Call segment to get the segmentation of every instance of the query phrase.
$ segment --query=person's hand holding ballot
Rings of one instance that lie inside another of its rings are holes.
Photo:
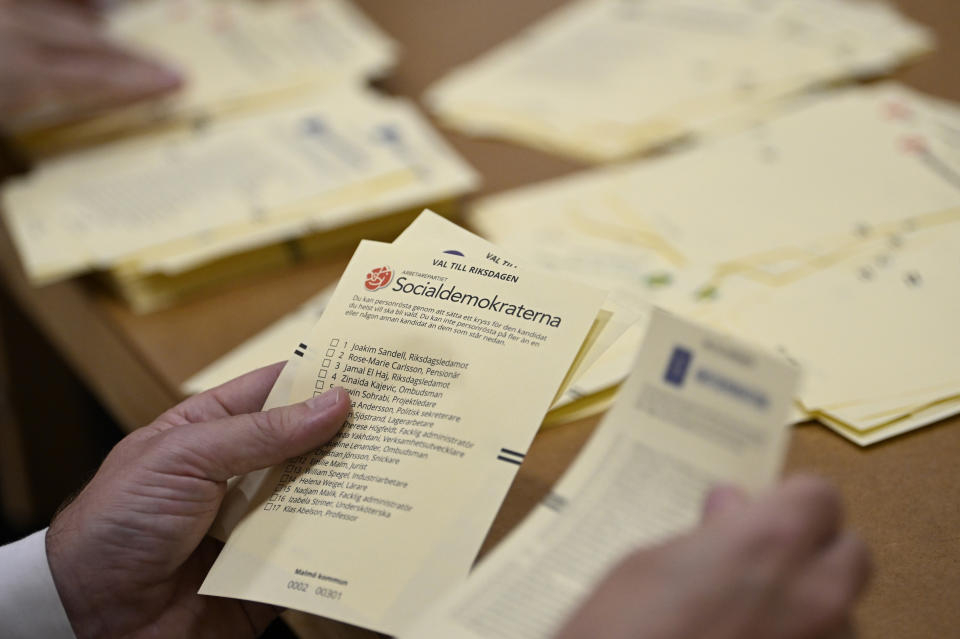
[[[824,481],[812,476],[794,476],[757,500],[750,501],[740,490],[727,486],[715,489],[706,502],[703,522],[696,530],[655,547],[636,551],[620,563],[590,596],[556,639],[668,639],[693,637],[786,639],[851,637],[849,614],[871,574],[869,556],[862,541],[843,527],[838,491]]]
[[[267,411],[260,410],[283,365],[262,368],[179,404],[117,445],[80,495],[54,518],[47,535],[47,557],[57,590],[77,637],[244,637],[256,637],[279,612],[276,608],[264,604],[196,595],[200,583],[218,553],[220,544],[206,535],[222,501],[230,477],[273,465],[323,445],[340,430],[351,404],[346,391],[336,388],[305,401]]]

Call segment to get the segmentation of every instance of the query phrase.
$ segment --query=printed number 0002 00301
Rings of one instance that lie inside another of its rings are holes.
[[[338,600],[341,598],[343,593],[339,590],[318,586],[314,591],[315,595],[329,599]],[[287,589],[303,592],[308,592],[310,588],[309,584],[305,582],[292,580],[287,583]]]

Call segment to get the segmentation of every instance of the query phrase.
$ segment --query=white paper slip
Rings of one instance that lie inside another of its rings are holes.
[[[401,636],[411,638],[478,639],[482,638],[535,639],[551,637],[604,574],[625,554],[684,531],[697,523],[708,488],[719,482],[733,482],[754,493],[770,485],[779,473],[789,436],[784,425],[799,372],[783,360],[657,310],[633,372],[616,403],[576,461],[545,500],[476,570],[465,584],[451,593]]]
[[[345,427],[331,443],[271,471],[205,581],[200,593],[261,601],[298,609],[384,632],[398,633],[438,596],[463,579],[543,417],[596,318],[605,295],[596,290],[525,268],[510,269],[503,277],[491,277],[489,262],[471,262],[453,255],[410,247],[363,242],[348,266],[323,315],[297,352],[298,370],[290,388],[290,403],[321,393],[335,383],[349,390],[354,405]]]

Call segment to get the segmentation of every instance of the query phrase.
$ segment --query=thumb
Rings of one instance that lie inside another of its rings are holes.
[[[703,521],[707,523],[716,519],[731,511],[734,511],[744,506],[747,502],[747,497],[743,490],[738,487],[727,484],[723,484],[715,487],[709,492],[703,506]]]
[[[345,421],[350,408],[349,394],[342,387],[333,389],[300,403],[264,411],[238,415],[210,422],[181,426],[167,430],[171,445],[180,458],[187,461],[195,472],[212,481],[225,481],[231,477],[274,465],[317,448],[331,439],[339,430]]]

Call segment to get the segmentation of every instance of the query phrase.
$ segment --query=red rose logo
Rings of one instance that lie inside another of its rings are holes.
[[[373,292],[382,289],[389,285],[392,280],[393,274],[392,269],[388,266],[382,266],[371,270],[366,276],[364,286],[368,291]]]

